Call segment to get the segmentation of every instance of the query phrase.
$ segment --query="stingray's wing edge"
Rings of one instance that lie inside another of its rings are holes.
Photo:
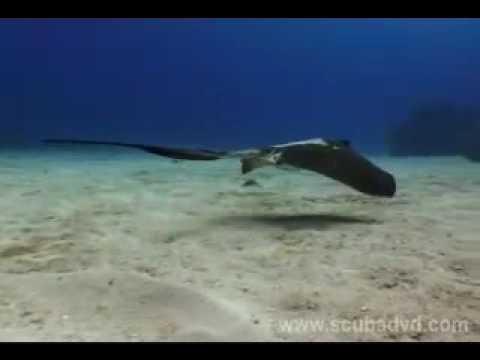
[[[204,161],[221,159],[228,155],[227,152],[208,150],[203,150],[183,149],[159,146],[140,144],[136,144],[117,142],[83,140],[65,139],[47,139],[42,141],[47,144],[68,144],[91,145],[102,145],[117,146],[133,148],[145,151],[149,153],[174,159],[189,160],[204,160]]]
[[[389,197],[393,197],[396,192],[396,181],[393,175],[375,164],[361,154],[349,147],[346,147],[329,151],[327,155],[316,158],[308,149],[304,150],[301,149],[295,154],[296,160],[293,165],[308,170],[313,171],[340,182],[362,193],[374,196]],[[301,152],[304,151],[303,157]]]

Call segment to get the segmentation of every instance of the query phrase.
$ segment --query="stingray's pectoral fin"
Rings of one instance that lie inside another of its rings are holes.
[[[334,148],[325,149],[325,151],[315,152],[307,147],[299,147],[290,149],[284,153],[282,161],[300,168],[316,172],[342,183],[362,193],[374,196],[389,197],[393,197],[396,191],[396,184],[395,179],[391,174],[377,166],[350,147]]]
[[[374,196],[387,197],[393,197],[396,192],[396,182],[394,176],[387,172],[380,169],[376,169],[370,176],[368,186],[365,186],[362,181],[355,184],[361,186],[358,186],[358,190],[370,195]]]
[[[153,154],[170,158],[182,160],[217,160],[223,158],[228,153],[208,150],[200,150],[182,149],[159,146],[113,142],[94,141],[84,140],[56,139],[50,139],[48,140],[44,140],[45,143],[56,144],[72,144],[105,145],[126,147],[138,149]]]
[[[325,167],[324,174],[353,188],[362,193],[374,196],[387,197],[393,197],[396,192],[396,182],[394,176],[386,171],[377,166],[359,154],[349,149],[340,150],[333,156],[329,165]]]
[[[224,153],[212,151],[183,149],[171,148],[155,146],[149,146],[141,145],[136,147],[149,153],[170,158],[181,160],[201,160],[205,161],[212,160],[216,160],[220,159],[224,157]]]

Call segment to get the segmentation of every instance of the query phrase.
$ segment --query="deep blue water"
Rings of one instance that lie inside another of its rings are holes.
[[[123,20],[0,20],[0,142],[33,141],[48,137],[66,137],[151,143],[232,147],[283,142],[313,137],[347,138],[360,148],[371,151],[383,150],[385,132],[392,125],[404,120],[414,103],[438,98],[475,105],[480,99],[480,21],[476,19],[419,19],[405,20],[383,19],[269,19]]]

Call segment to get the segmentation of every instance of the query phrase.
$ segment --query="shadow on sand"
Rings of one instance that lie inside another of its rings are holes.
[[[332,214],[297,214],[293,215],[281,214],[269,215],[259,214],[257,215],[232,215],[219,218],[216,222],[222,225],[229,225],[249,227],[253,225],[265,225],[273,227],[279,227],[288,230],[306,230],[304,229],[321,230],[335,226],[339,226],[353,224],[380,224],[381,222],[372,218],[355,216]]]

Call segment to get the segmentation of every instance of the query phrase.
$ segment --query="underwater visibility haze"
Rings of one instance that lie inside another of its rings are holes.
[[[420,101],[440,99],[469,104],[477,102],[479,77],[477,65],[480,60],[480,25],[477,19],[155,19],[54,19],[20,20],[10,19],[0,21],[2,83],[1,88],[2,140],[36,140],[46,137],[76,137],[160,144],[187,144],[224,147],[280,143],[314,137],[347,138],[366,149],[380,150],[384,148],[384,135],[390,125],[405,120],[412,105]]]

